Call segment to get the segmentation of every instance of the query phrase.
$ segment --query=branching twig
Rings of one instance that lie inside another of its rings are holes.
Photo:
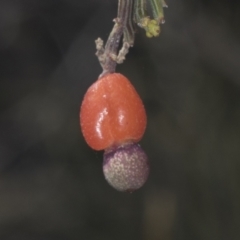
[[[102,74],[98,77],[101,77],[109,73],[114,73],[117,63],[121,63],[124,61],[125,57],[128,52],[129,47],[133,45],[134,35],[133,29],[131,24],[132,18],[132,12],[133,0],[119,0],[118,13],[117,17],[114,21],[115,23],[104,48],[102,39],[99,38],[95,41],[97,50],[96,54],[103,69]],[[119,45],[123,34],[124,34],[122,49],[118,52]]]
[[[147,9],[147,0],[118,0],[118,11],[117,18],[113,20],[115,23],[113,28],[106,43],[105,48],[104,45],[103,40],[99,38],[95,41],[97,50],[96,54],[103,69],[103,71],[99,78],[109,73],[115,72],[116,65],[122,63],[125,59],[130,47],[133,46],[135,32],[133,18],[137,25],[145,30],[147,37],[155,37],[159,35],[160,31],[160,24],[165,22],[164,21],[163,7],[167,7],[167,6],[164,0],[148,0],[151,4],[152,13],[153,19],[150,18]],[[118,50],[123,35],[122,48],[118,53]]]

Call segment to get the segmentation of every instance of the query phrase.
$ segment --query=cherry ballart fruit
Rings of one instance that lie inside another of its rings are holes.
[[[84,97],[80,111],[80,123],[83,135],[86,141],[90,147],[96,150],[105,150],[104,155],[103,170],[106,180],[115,188],[120,191],[127,191],[131,192],[141,187],[147,179],[149,172],[148,157],[137,142],[142,138],[146,127],[146,113],[142,102],[137,92],[128,79],[121,74],[117,73],[110,73],[97,80],[87,91]]]

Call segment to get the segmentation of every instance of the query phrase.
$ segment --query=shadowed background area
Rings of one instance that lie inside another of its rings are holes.
[[[95,152],[86,145],[79,128],[79,106],[87,89],[97,78],[102,71],[95,55],[94,41],[98,36],[106,40],[113,25],[112,19],[116,16],[117,1],[107,0],[1,0],[0,7],[0,240],[73,240],[77,239],[96,240],[214,240],[240,240],[240,59],[240,4],[236,1],[221,0],[216,1],[168,0],[169,8],[165,10],[166,23],[162,27],[162,32],[159,38],[148,39],[142,30],[138,29],[134,48],[131,49],[124,64],[116,69],[130,79],[142,98],[148,114],[148,126],[141,144],[151,160],[151,173],[148,181],[142,189],[132,194],[125,194],[116,191],[107,184],[102,173],[102,152]]]

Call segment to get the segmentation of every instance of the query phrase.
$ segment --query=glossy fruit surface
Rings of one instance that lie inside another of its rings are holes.
[[[111,73],[97,80],[87,91],[84,97],[80,111],[80,123],[83,135],[86,141],[90,147],[96,150],[102,150],[108,148],[113,145],[121,143],[130,140],[137,143],[143,136],[146,126],[146,113],[142,102],[138,94],[135,89],[126,77],[118,73]]]

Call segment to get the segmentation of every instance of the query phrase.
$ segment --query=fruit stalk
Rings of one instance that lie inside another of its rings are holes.
[[[134,31],[132,25],[132,16],[133,0],[119,0],[118,5],[118,11],[117,18],[113,20],[115,23],[106,43],[105,48],[104,45],[103,40],[99,38],[95,41],[97,50],[96,54],[102,67],[103,71],[99,78],[103,77],[105,75],[111,73],[115,73],[116,65],[123,62],[127,53],[128,53],[129,47],[133,45],[134,37]],[[122,35],[124,35],[122,47],[118,53],[118,49],[121,41]]]

